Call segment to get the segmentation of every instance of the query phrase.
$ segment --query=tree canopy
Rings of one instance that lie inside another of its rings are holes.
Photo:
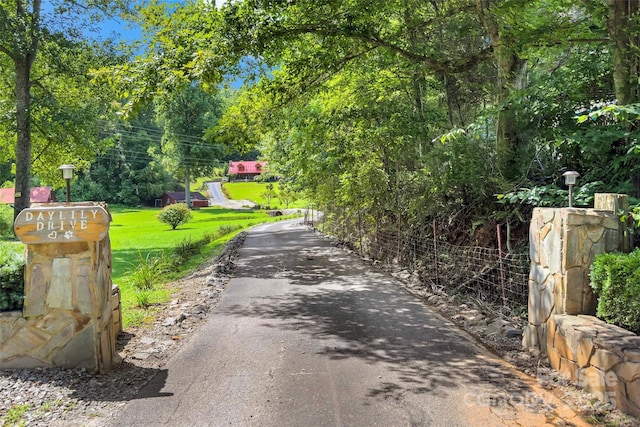
[[[256,0],[230,1],[218,9],[210,2],[196,0],[178,4],[153,1],[136,9],[145,37],[142,53],[133,61],[102,54],[89,89],[111,101],[87,110],[97,117],[113,106],[121,107],[125,123],[154,103],[163,135],[164,164],[185,171],[199,169],[216,157],[219,144],[248,151],[258,148],[276,173],[289,178],[288,187],[305,191],[313,201],[355,213],[371,222],[421,228],[432,218],[446,218],[472,231],[480,221],[525,222],[531,205],[558,203],[562,173],[571,168],[581,172],[585,203],[596,188],[639,195],[637,126],[639,25],[638,0],[603,0],[578,2],[567,0],[446,0],[432,1],[304,0],[292,1]],[[243,79],[244,87],[223,102],[214,96],[229,80]],[[190,135],[198,139],[180,143],[179,135]],[[48,59],[39,66],[53,66]],[[7,125],[0,132],[12,133]],[[11,61],[7,54],[0,61]]]

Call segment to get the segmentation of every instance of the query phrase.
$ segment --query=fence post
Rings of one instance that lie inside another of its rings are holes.
[[[412,238],[412,248],[413,252],[412,261],[412,271],[415,271],[417,262],[417,247],[416,249],[417,241],[418,240],[414,235]]]
[[[436,288],[440,287],[439,286],[439,279],[438,258],[437,233],[437,231],[436,222],[434,219],[433,224],[433,234],[434,248],[434,252],[435,278]]]
[[[501,233],[501,225],[497,223],[497,235],[498,247],[499,267],[500,271],[501,291],[502,296],[503,306],[507,306],[506,292],[505,287],[505,276],[503,262],[502,240]]]
[[[315,229],[314,218],[314,207],[312,203],[311,206],[311,225],[312,229]]]
[[[359,243],[358,243],[360,255],[364,255],[364,252],[362,244],[363,236],[362,223],[362,219],[361,212],[359,209],[358,214],[358,233]]]

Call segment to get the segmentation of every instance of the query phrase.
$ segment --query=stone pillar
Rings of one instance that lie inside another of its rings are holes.
[[[0,368],[62,367],[67,368],[81,367],[99,372],[109,370],[118,358],[113,328],[118,326],[113,321],[111,270],[112,259],[108,231],[110,219],[106,204],[86,203],[70,204],[45,204],[22,211],[15,222],[16,235],[26,244],[25,297],[22,317],[1,332],[3,339],[0,343]]]
[[[548,321],[553,314],[594,314],[597,301],[590,288],[589,269],[595,257],[599,253],[626,249],[624,228],[617,214],[612,211],[572,208],[536,208],[533,213],[530,229],[530,247],[531,267],[529,281],[528,323],[523,335],[523,347],[538,347],[542,352],[546,354],[547,333]]]
[[[606,193],[596,193],[594,199],[594,209],[604,211],[611,212],[617,215],[625,214],[629,212],[629,203],[628,196],[624,194]],[[619,249],[624,252],[629,252],[632,246],[631,237],[622,223],[621,226],[621,231],[625,237],[622,243],[624,245]]]
[[[594,209],[597,210],[608,211],[617,214],[625,213],[629,211],[629,205],[628,196],[624,194],[604,193],[596,193],[594,199]]]

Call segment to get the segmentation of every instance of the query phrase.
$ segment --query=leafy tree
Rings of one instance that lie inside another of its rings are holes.
[[[515,111],[509,105],[511,95],[522,83],[527,61],[523,59],[527,49],[537,38],[531,34],[545,34],[546,30],[568,27],[571,22],[563,13],[568,5],[562,2],[491,1],[487,0],[429,2],[407,1],[402,3],[357,1],[343,2],[332,1],[268,2],[256,0],[230,5],[225,9],[224,32],[235,35],[232,44],[254,55],[261,55],[270,65],[279,66],[286,64],[288,76],[277,88],[294,95],[323,82],[350,62],[374,50],[391,55],[397,61],[406,61],[414,65],[408,78],[412,81],[412,102],[419,116],[425,103],[424,92],[427,76],[435,78],[442,83],[451,125],[465,124],[462,118],[458,92],[461,87],[472,87],[471,79],[480,72],[498,83],[494,90],[495,98],[481,99],[481,103],[494,104],[496,113],[495,126],[496,148],[501,171],[508,178],[516,178],[520,171],[514,167],[517,151],[523,143],[518,134]],[[483,66],[492,59],[496,68]],[[513,19],[524,14],[525,19]]]
[[[616,98],[621,105],[631,104],[639,101],[638,85],[640,61],[639,57],[640,23],[640,2],[636,0],[606,0],[606,15],[607,19],[606,24],[611,45],[613,66],[613,76]],[[596,2],[595,10],[602,7],[602,3]]]
[[[218,10],[209,2],[188,2],[178,5],[165,2],[151,2],[136,8],[135,18],[145,35],[144,54],[138,56],[135,60],[103,67],[95,72],[95,79],[105,86],[116,88],[120,97],[126,101],[122,109],[126,117],[133,116],[152,101],[158,104],[167,104],[173,95],[195,82],[199,88],[211,93],[215,92],[223,81],[223,77],[233,66],[224,69],[222,64],[235,64],[240,56],[232,56],[228,50],[222,51],[224,44],[219,40],[225,36],[216,31],[220,17]]]
[[[634,123],[603,119],[589,125],[577,123],[575,117],[625,98],[622,82],[634,81],[636,1],[606,1],[577,3],[569,0],[464,0],[383,2],[322,0],[283,1],[247,0],[228,3],[220,10],[199,2],[172,9],[155,3],[141,12],[152,39],[147,57],[104,76],[124,89],[132,109],[155,94],[167,101],[183,87],[217,88],[223,75],[246,68],[248,76],[247,88],[235,96],[223,117],[206,133],[216,142],[246,150],[259,146],[272,166],[291,179],[293,190],[306,189],[317,203],[334,206],[377,226],[422,229],[433,217],[444,217],[465,227],[495,218],[513,218],[519,215],[495,210],[513,208],[497,204],[495,194],[521,194],[520,189],[529,189],[543,204],[557,200],[562,168],[578,168],[591,188],[601,179],[611,188],[624,186],[637,173]],[[241,58],[257,58],[262,66],[248,68]]]
[[[277,197],[282,204],[288,209],[290,204],[295,202],[299,197],[296,191],[295,191],[288,185],[284,182],[281,182],[279,188]]]
[[[192,218],[192,214],[190,209],[186,203],[178,203],[166,206],[158,215],[159,222],[165,223],[171,226],[174,231],[178,226],[188,223]]]
[[[222,154],[222,147],[213,141],[204,138],[208,130],[214,127],[222,113],[221,109],[222,105],[220,98],[208,94],[196,85],[190,85],[179,91],[169,94],[165,102],[160,102],[157,106],[158,117],[164,128],[163,143],[163,152],[171,157],[175,168],[184,176],[187,205],[189,205],[190,185],[190,178],[201,176],[212,171],[213,165]]]
[[[110,122],[104,129],[109,129],[114,141],[113,146],[98,156],[88,169],[79,173],[79,177],[73,188],[77,198],[84,200],[98,200],[127,205],[136,205],[146,202],[152,202],[163,193],[176,187],[178,183],[164,168],[161,147],[162,130],[155,126],[153,108],[150,106],[129,123]]]
[[[102,106],[110,103],[95,103],[101,96],[87,90],[89,64],[99,65],[104,62],[104,54],[95,54],[102,49],[84,42],[81,37],[83,26],[100,16],[108,15],[122,7],[120,2],[97,2],[88,7],[72,2],[54,3],[52,9],[44,9],[41,1],[8,0],[0,2],[0,58],[4,69],[10,69],[12,73],[5,73],[1,83],[11,88],[11,103],[15,107],[9,109],[11,116],[9,123],[4,122],[0,134],[16,136],[15,148],[11,150],[15,158],[16,197],[15,202],[16,213],[29,206],[30,183],[33,163],[41,162],[42,169],[51,164],[51,158],[55,158],[54,164],[58,164],[61,157],[71,160],[86,148],[86,137],[95,133],[85,124],[93,123],[96,115],[104,112]],[[42,142],[34,148],[33,129],[39,133]]]
[[[265,186],[265,190],[261,195],[262,198],[267,200],[267,206],[270,207],[271,205],[271,200],[276,197],[277,197],[278,194],[274,187],[274,183],[269,183]]]

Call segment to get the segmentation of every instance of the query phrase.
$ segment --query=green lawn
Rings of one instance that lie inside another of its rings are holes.
[[[159,222],[157,218],[160,209],[150,208],[135,209],[131,208],[110,208],[113,220],[110,226],[110,233],[113,257],[113,277],[114,281],[118,280],[132,268],[131,263],[137,261],[139,253],[145,256],[149,253],[158,253],[172,248],[185,239],[191,239],[196,240],[214,232],[222,226],[227,225],[251,226],[272,219],[265,212],[237,211],[212,207],[192,210],[193,217],[190,222],[174,230],[168,225]]]
[[[266,190],[267,183],[248,181],[250,182],[229,182],[223,183],[223,188],[227,197],[233,200],[249,200],[257,204],[266,205],[267,201],[263,196]],[[279,182],[273,182],[276,196],[271,202],[271,207],[274,208],[283,209],[287,207],[278,199],[277,194],[279,190]],[[300,198],[288,204],[290,209],[301,209],[308,206],[308,202],[304,198]]]
[[[160,223],[157,218],[160,209],[145,208],[139,209],[116,207],[110,207],[113,219],[110,228],[113,261],[112,282],[120,286],[122,296],[123,322],[125,326],[143,323],[153,318],[154,304],[167,301],[172,291],[163,286],[154,286],[150,291],[142,291],[133,284],[136,273],[152,263],[155,258],[164,255],[171,258],[173,249],[181,243],[189,240],[196,241],[203,239],[207,234],[219,237],[211,242],[200,247],[200,253],[174,271],[163,273],[163,279],[168,282],[192,270],[204,261],[222,250],[224,243],[242,230],[257,224],[277,220],[262,211],[234,210],[211,207],[193,210],[193,217],[190,222],[173,230],[166,224]],[[139,307],[142,296],[151,304],[145,308]],[[219,236],[221,227],[231,232],[223,236]]]
[[[173,231],[169,225],[162,223],[156,218],[161,209],[153,208],[131,208],[111,205],[110,210],[112,220],[109,231],[112,251],[112,281],[120,287],[122,298],[122,310],[124,327],[153,320],[154,307],[170,298],[172,290],[163,285],[192,271],[204,262],[222,251],[225,243],[242,230],[261,223],[279,220],[286,217],[271,217],[265,211],[253,210],[235,210],[211,207],[192,210],[192,220]],[[145,272],[148,267],[156,264],[162,264],[161,274],[154,273],[154,279],[148,289],[141,289],[139,275]],[[197,248],[195,255],[187,257],[185,261],[176,266],[172,264],[178,258],[174,252],[176,247],[184,248],[190,245]],[[244,190],[250,187],[259,192],[264,183],[256,185],[239,185]],[[21,246],[20,242],[4,241],[1,245],[14,245]],[[239,192],[241,198],[248,198],[245,192]],[[167,269],[166,264],[171,264],[173,268]]]

